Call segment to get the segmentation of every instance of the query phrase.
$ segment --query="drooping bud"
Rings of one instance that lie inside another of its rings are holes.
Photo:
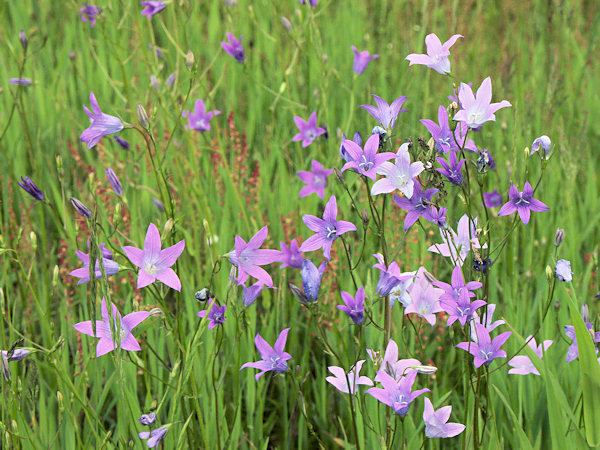
[[[168,235],[171,231],[173,227],[174,222],[172,218],[169,218],[165,224],[163,228],[163,232],[162,236],[164,236]]]
[[[156,418],[156,414],[154,413],[151,413],[147,414],[143,414],[138,420],[140,424],[146,426],[150,425],[154,422]]]
[[[581,307],[581,315],[584,322],[589,322],[589,308],[587,304],[588,303],[583,303]]]
[[[159,200],[155,198],[152,198],[152,201],[157,208],[160,212],[164,212],[165,211],[164,204]]]
[[[36,200],[43,201],[45,197],[44,194],[31,179],[27,176],[21,176],[21,182],[17,182],[18,185]]]
[[[148,116],[144,108],[141,104],[142,103],[138,103],[137,106],[138,121],[143,128],[148,129],[149,125],[149,121]]]
[[[281,16],[281,22],[285,29],[289,32],[293,31],[292,30],[292,26],[291,22],[286,18],[287,17]]]
[[[91,219],[92,218],[92,214],[90,210],[83,203],[77,199],[71,196],[70,201],[72,205],[78,214],[87,219]]]
[[[110,184],[113,190],[117,195],[121,196],[122,194],[122,187],[120,182],[117,176],[113,170],[110,167],[105,170],[105,173]]]
[[[157,78],[154,74],[151,74],[150,79],[151,86],[156,90],[158,91],[160,88],[159,82]]]
[[[189,70],[190,70],[193,68],[195,60],[193,52],[190,50],[189,50],[186,55],[186,65]]]
[[[564,233],[565,235],[564,229],[558,228],[557,228],[554,241],[555,246],[558,247],[561,245],[564,239]]]
[[[24,50],[26,50],[28,45],[28,41],[25,33],[24,30],[20,30],[19,35],[19,39],[22,46]]]

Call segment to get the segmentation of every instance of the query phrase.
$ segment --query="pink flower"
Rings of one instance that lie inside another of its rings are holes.
[[[373,381],[367,377],[359,375],[360,371],[365,360],[359,360],[356,364],[347,374],[343,368],[336,366],[329,366],[328,369],[334,376],[327,376],[325,380],[331,384],[344,394],[355,394],[357,385],[366,385],[373,386]]]
[[[427,49],[427,54],[410,54],[404,59],[409,60],[409,66],[416,64],[425,65],[435,70],[440,74],[445,75],[451,72],[451,65],[448,57],[450,54],[449,48],[455,43],[458,38],[462,38],[464,36],[458,34],[454,35],[447,41],[443,45],[437,35],[433,33],[426,36],[425,41]]]
[[[458,95],[462,109],[454,116],[453,120],[464,122],[470,128],[477,131],[486,121],[496,121],[495,112],[501,108],[513,106],[508,101],[504,100],[498,103],[491,103],[492,95],[492,86],[490,77],[487,77],[482,83],[475,96],[470,86],[461,83]]]
[[[229,253],[229,259],[232,264],[238,267],[238,283],[243,284],[250,275],[269,287],[273,287],[273,281],[270,275],[263,269],[259,266],[265,265],[279,260],[280,251],[268,249],[259,249],[267,237],[268,231],[268,227],[264,226],[247,243],[239,236],[235,236],[235,249]]]

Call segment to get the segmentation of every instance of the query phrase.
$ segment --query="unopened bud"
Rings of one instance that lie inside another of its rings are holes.
[[[453,116],[458,112],[459,108],[458,103],[454,101],[449,105],[450,115],[451,117],[455,117]]]
[[[551,281],[553,279],[554,275],[554,270],[548,265],[547,264],[545,271],[546,277],[548,281]]]
[[[237,275],[237,268],[236,266],[232,266],[232,268],[231,268],[228,281],[229,285],[233,285],[236,281]]]
[[[52,287],[56,287],[58,285],[59,279],[59,269],[58,265],[55,265],[53,270],[52,281]]]
[[[59,391],[57,391],[57,395],[56,393],[59,409],[59,411],[62,413],[64,410],[64,398],[61,392]]]
[[[554,303],[554,307],[557,312],[560,308],[560,303],[558,300]]]
[[[287,17],[281,16],[281,22],[285,29],[289,32],[293,31],[292,30],[292,26],[291,22],[286,18]]]
[[[581,307],[581,315],[584,322],[589,322],[589,308],[587,304],[588,303],[583,303]]]
[[[425,270],[423,273],[423,275],[427,281],[431,284],[435,283],[437,281],[434,276]]]
[[[144,108],[141,104],[142,103],[138,103],[137,106],[138,121],[143,128],[148,129],[149,125],[149,121],[148,116]]]
[[[118,217],[120,214],[122,207],[120,202],[116,204],[115,209],[115,215]]]
[[[174,223],[172,218],[169,218],[165,224],[163,228],[163,232],[162,236],[164,236],[168,235],[171,231]]]
[[[564,229],[557,228],[554,241],[555,246],[558,247],[561,245],[564,239]]]
[[[165,82],[165,83],[167,87],[171,87],[174,85],[176,76],[174,71],[173,73],[171,73]]]
[[[161,308],[156,307],[151,310],[150,311],[150,317],[164,317],[164,313]]]
[[[363,209],[361,212],[361,219],[363,223],[364,226],[367,227],[370,219],[368,213],[366,209]]]
[[[429,375],[433,374],[437,372],[437,368],[434,366],[418,365],[420,366],[414,366],[413,369],[417,371],[419,373]]]
[[[158,91],[160,89],[159,82],[157,78],[154,74],[151,74],[150,79],[151,86],[156,90]]]
[[[344,183],[344,180],[342,172],[337,168],[334,168],[334,173],[337,179],[342,183]]]
[[[181,363],[180,361],[177,361],[173,367],[169,377],[169,381],[173,380],[173,379],[179,375],[180,374],[178,374]]]
[[[157,208],[160,212],[164,212],[165,211],[164,204],[159,200],[155,198],[152,198],[152,201]]]
[[[76,53],[72,50],[70,50],[69,53],[69,59],[72,61],[74,61],[76,57]]]
[[[193,52],[190,50],[189,50],[186,55],[186,65],[189,70],[191,70],[194,65],[195,60]]]
[[[87,219],[91,219],[92,218],[92,214],[90,210],[83,203],[77,199],[71,196],[70,200],[71,204],[78,214]]]
[[[208,288],[203,288],[195,293],[195,299],[200,302],[204,302],[208,300],[211,297],[215,295],[211,293]]]
[[[25,33],[24,30],[20,30],[19,35],[19,39],[22,46],[24,50],[26,50],[28,45],[28,41]]]
[[[29,235],[30,240],[32,248],[35,251],[37,248],[37,237],[34,231],[31,231]]]
[[[57,155],[56,157],[56,161],[57,171],[60,179],[61,178],[62,178],[64,172],[63,169],[63,161],[61,155]]]
[[[287,85],[285,81],[281,83],[279,90],[279,94],[283,94],[285,92]]]
[[[91,192],[92,190],[92,193],[95,189],[95,174],[94,172],[90,172],[87,179],[88,185]]]
[[[308,298],[306,296],[303,291],[293,284],[292,283],[288,283],[288,287],[291,292],[300,302],[304,304],[308,304],[309,302]]]
[[[11,427],[13,431],[14,434],[18,434],[18,425],[17,421],[13,419],[11,422]]]

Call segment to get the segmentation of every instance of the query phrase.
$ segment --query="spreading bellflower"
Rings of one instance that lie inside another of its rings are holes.
[[[208,304],[207,308],[210,308],[210,310],[207,309],[199,312],[197,314],[200,318],[204,318],[208,314],[209,324],[208,326],[209,330],[212,329],[218,325],[224,323],[226,319],[225,316],[225,312],[228,305],[223,305],[221,306],[217,305],[214,299],[211,299]]]
[[[238,40],[233,34],[228,32],[227,35],[228,42],[221,42],[222,48],[239,63],[243,63],[245,59],[244,49],[241,43],[243,36],[242,34]]]
[[[288,247],[285,242],[281,241],[280,244],[281,252],[280,250],[279,255],[277,261],[282,263],[280,268],[289,267],[300,269],[302,265],[304,259],[302,253],[299,249],[296,239],[294,238]]]
[[[461,83],[458,95],[461,103],[461,110],[454,116],[453,120],[463,122],[470,128],[474,130],[479,130],[486,121],[496,121],[494,113],[501,108],[513,106],[508,101],[504,100],[498,103],[490,103],[492,98],[492,86],[490,77],[487,77],[482,83],[475,96],[472,90],[468,85]]]
[[[346,141],[346,137],[344,133],[342,141],[339,151],[340,156],[343,159],[347,162],[353,161],[352,157],[345,148],[344,145],[344,141]],[[353,138],[353,142],[360,148],[363,145],[362,138],[359,132],[358,131],[354,134]]]
[[[151,431],[143,431],[138,433],[139,438],[143,440],[147,439],[146,445],[150,448],[158,449],[160,442],[164,437],[168,430],[167,426],[162,426],[158,428]]]
[[[322,261],[318,268],[309,259],[304,259],[302,266],[301,275],[303,286],[303,299],[309,303],[315,303],[318,299],[321,282],[324,271],[327,265],[327,261]]]
[[[119,118],[103,113],[100,108],[93,92],[90,92],[90,103],[92,108],[92,112],[85,106],[82,107],[90,119],[90,126],[82,132],[80,139],[82,142],[87,143],[87,149],[89,150],[98,144],[98,143],[102,137],[119,132],[123,129],[123,124]]]
[[[423,415],[423,419],[425,423],[425,433],[428,438],[448,438],[456,436],[464,431],[465,425],[458,423],[447,423],[452,410],[452,406],[446,406],[435,411],[429,398],[424,397],[425,407]]]
[[[314,192],[323,200],[324,194],[324,190],[327,185],[327,177],[334,171],[331,169],[324,169],[321,163],[315,160],[312,160],[311,167],[312,171],[298,171],[297,174],[300,179],[307,184],[299,191],[299,197],[304,197],[309,195]]]
[[[159,232],[155,224],[151,223],[148,228],[145,239],[143,250],[135,247],[129,246],[122,247],[129,260],[136,266],[140,268],[138,276],[137,285],[138,289],[148,286],[157,279],[166,285],[178,291],[181,291],[181,283],[179,278],[175,272],[171,268],[181,254],[185,247],[185,241],[182,240],[172,246],[161,250],[161,240]]]
[[[342,172],[351,168],[355,170],[360,174],[375,180],[376,178],[377,169],[386,161],[390,159],[396,158],[396,154],[389,152],[377,153],[379,146],[379,135],[375,134],[370,136],[364,146],[364,150],[351,140],[345,140],[343,144],[345,151],[349,154],[351,159],[342,167]]]
[[[219,110],[207,111],[203,100],[198,99],[195,104],[194,112],[185,110],[182,112],[182,116],[188,118],[188,123],[185,127],[185,129],[191,129],[195,130],[199,132],[204,132],[210,130],[210,120],[221,113]]]
[[[267,237],[268,231],[268,226],[263,226],[247,243],[239,236],[235,235],[235,249],[230,252],[228,256],[231,263],[238,267],[238,283],[244,283],[250,275],[269,287],[273,286],[273,281],[270,275],[263,269],[259,266],[269,264],[278,260],[280,252],[276,250],[266,249],[259,249]]]
[[[99,357],[119,347],[124,350],[129,351],[140,351],[141,349],[136,339],[131,333],[133,329],[148,317],[150,313],[146,311],[140,311],[131,313],[122,318],[115,304],[112,304],[113,317],[111,329],[111,323],[105,299],[103,297],[101,307],[102,321],[96,321],[94,334],[91,321],[86,321],[75,324],[74,327],[77,331],[90,336],[100,338],[97,345],[96,354]],[[113,330],[119,333],[119,336],[113,336]]]
[[[450,128],[448,114],[444,106],[440,104],[438,111],[438,121],[439,125],[428,119],[419,120],[430,132],[435,143],[435,148],[437,152],[445,154],[452,150],[459,151],[461,147],[475,152],[478,150],[471,139],[465,145],[466,129],[460,122],[457,126],[453,134]]]
[[[303,216],[303,220],[307,227],[316,233],[307,239],[301,246],[299,250],[302,252],[313,251],[322,248],[326,259],[330,260],[330,252],[333,241],[346,232],[357,230],[356,226],[350,222],[346,221],[337,221],[337,205],[335,196],[332,195],[324,208],[323,219],[307,214]]]
[[[560,281],[567,282],[571,282],[573,273],[570,265],[570,261],[561,259],[556,262],[555,274],[556,278]]]
[[[146,15],[148,19],[152,18],[156,14],[160,12],[165,9],[167,5],[164,0],[159,1],[141,1],[140,4],[141,6],[145,6],[141,14]]]
[[[487,303],[482,300],[476,300],[472,302],[470,299],[476,295],[471,291],[482,287],[481,283],[476,281],[472,281],[465,284],[462,272],[459,265],[454,267],[451,279],[451,285],[440,281],[433,282],[435,286],[440,288],[445,292],[440,297],[440,304],[442,308],[449,316],[446,326],[451,326],[457,319],[463,327],[469,321],[470,321],[474,312]]]
[[[540,146],[543,151],[543,156],[546,160],[550,156],[551,150],[551,140],[547,135],[542,135],[534,140],[531,146],[530,156],[539,151]]]
[[[69,275],[80,278],[77,285],[90,282],[89,255],[78,250],[77,249],[76,254],[83,264],[83,267],[73,270]],[[116,274],[119,270],[119,266],[116,262],[112,260],[112,252],[104,248],[105,244],[101,244],[99,248],[101,250],[102,258],[102,264],[107,277]],[[94,272],[95,274],[95,278],[101,278],[102,274],[98,257],[96,260]]]
[[[347,374],[343,368],[336,366],[329,366],[328,369],[334,376],[327,376],[325,380],[331,384],[343,393],[347,394],[349,393],[353,395],[355,394],[357,385],[364,385],[373,386],[373,381],[367,377],[359,375],[360,371],[365,360],[360,360],[355,365]]]
[[[574,326],[570,325],[564,326],[566,336],[570,338],[573,341],[569,348],[567,353],[566,362],[570,362],[578,358],[579,354],[577,340]],[[591,335],[594,343],[600,343],[600,332],[594,332],[593,328],[593,324],[589,322],[585,322],[586,327],[588,331]],[[598,349],[595,347],[596,354],[598,353]]]
[[[425,270],[422,266],[418,271],[413,285],[411,289],[410,294],[412,301],[404,310],[404,314],[415,313],[420,317],[424,318],[431,326],[435,326],[436,318],[435,313],[443,311],[440,305],[440,297],[444,292],[443,290],[435,287],[425,276]]]
[[[473,313],[473,317],[470,323],[471,335],[471,340],[478,343],[478,334],[476,328],[476,324],[482,324],[486,328],[489,333],[499,326],[505,324],[504,320],[493,321],[493,316],[496,308],[496,304],[488,304],[486,308],[485,316],[485,321],[483,321],[483,318],[476,312]]]
[[[421,217],[428,221],[432,220],[430,207],[431,199],[438,191],[437,189],[429,189],[423,192],[421,186],[417,180],[414,180],[413,196],[409,199],[404,198],[394,195],[394,201],[397,205],[399,207],[407,212],[404,223],[404,230],[407,230]]]
[[[370,55],[368,51],[359,52],[355,46],[350,47],[354,53],[354,58],[353,69],[354,73],[358,75],[362,74],[372,60],[379,58],[379,54]]]
[[[18,348],[7,351],[4,350],[0,351],[0,369],[2,372],[5,380],[11,380],[11,374],[8,362],[13,361],[18,361],[26,357],[31,351],[23,348]]]
[[[503,202],[501,194],[496,189],[492,192],[487,193],[483,193],[485,205],[488,208],[492,208],[496,207],[501,206]]]
[[[105,173],[110,184],[113,190],[117,195],[121,196],[122,194],[122,187],[120,181],[115,173],[112,169],[113,168],[106,168]]]
[[[430,205],[430,222],[438,226],[439,228],[444,230],[448,228],[447,218],[446,216],[447,212],[447,208],[443,207],[439,207],[439,211],[434,205]]]
[[[373,94],[377,106],[367,105],[361,105],[366,111],[380,123],[383,128],[390,129],[394,128],[395,122],[399,114],[408,111],[405,109],[401,109],[404,102],[406,101],[407,97],[405,96],[400,97],[393,101],[391,105],[390,105],[384,100],[378,96]]]
[[[304,148],[314,142],[318,136],[326,133],[326,130],[317,126],[316,112],[312,112],[307,122],[298,116],[294,116],[294,120],[300,132],[293,137],[293,141],[302,141],[302,147]]]
[[[382,297],[389,295],[397,287],[407,282],[411,283],[415,273],[401,273],[401,272],[397,263],[393,262],[386,268],[384,257],[379,253],[372,255],[378,260],[378,264],[371,266],[380,270],[380,276],[376,288],[377,293]]]
[[[139,419],[138,417],[138,422],[142,425],[147,426],[153,424],[156,419],[156,414],[154,413],[150,413],[148,414],[143,414]]]
[[[413,368],[421,365],[421,361],[414,359],[398,359],[398,348],[397,344],[394,340],[390,339],[386,348],[383,359],[379,362],[378,360],[377,353],[367,348],[367,352],[374,363],[379,369],[374,379],[377,382],[381,382],[380,371],[392,377],[397,381],[399,381],[408,373],[416,369]]]
[[[530,219],[530,215],[531,211],[538,212],[543,212],[549,210],[549,207],[537,199],[533,198],[534,192],[529,182],[525,182],[524,188],[522,192],[519,192],[515,185],[511,184],[509,191],[509,201],[502,206],[498,213],[499,216],[511,215],[516,211],[524,224],[527,225]]]
[[[418,161],[411,164],[408,143],[403,143],[396,154],[395,164],[385,161],[375,170],[379,174],[384,175],[384,177],[375,182],[371,190],[371,195],[376,195],[384,193],[390,193],[398,189],[409,199],[413,196],[414,183],[413,179],[417,176],[424,170],[424,166],[422,162]]]
[[[17,182],[18,185],[36,200],[43,201],[45,197],[44,194],[31,179],[27,176],[22,176],[20,180],[22,182]]]
[[[366,392],[374,397],[382,403],[392,408],[397,415],[404,417],[408,412],[411,404],[417,397],[430,390],[426,388],[412,392],[412,387],[417,375],[417,371],[412,371],[398,381],[383,371],[377,373],[383,388],[369,388]]]
[[[487,243],[482,248],[479,242],[476,231],[477,223],[477,218],[470,220],[466,214],[459,220],[457,228],[458,234],[451,227],[446,230],[439,230],[443,241],[443,244],[435,244],[429,247],[428,251],[440,254],[445,257],[450,257],[453,265],[457,265],[462,266],[472,246],[474,249],[487,248]]]
[[[364,305],[365,295],[364,288],[361,286],[357,291],[355,297],[348,293],[344,291],[341,292],[341,296],[343,301],[344,301],[345,305],[337,305],[337,308],[347,314],[356,325],[361,325],[364,321]]]
[[[462,171],[462,167],[465,163],[465,159],[458,160],[457,156],[456,151],[450,151],[448,159],[448,164],[443,158],[439,157],[436,158],[437,162],[443,167],[440,169],[436,169],[439,173],[443,175],[453,184],[459,186],[462,184],[463,180]]]
[[[256,300],[258,296],[265,289],[265,285],[260,282],[256,282],[250,286],[242,285],[243,292],[242,301],[245,307],[251,306]]]
[[[510,374],[517,374],[524,375],[531,374],[540,375],[539,371],[535,367],[528,356],[520,355],[512,358],[508,363],[512,368],[507,372]],[[530,334],[525,340],[527,344],[536,354],[541,359],[544,353],[554,341],[551,340],[546,340],[538,346],[536,345],[536,341]]]
[[[261,370],[255,376],[256,381],[258,381],[262,375],[268,371],[274,371],[280,373],[282,373],[288,370],[288,365],[286,361],[292,358],[290,354],[284,351],[288,333],[291,328],[287,328],[282,330],[273,347],[271,347],[258,333],[255,338],[255,344],[261,355],[262,360],[254,362],[248,362],[242,365],[240,369],[241,370],[249,367]]]
[[[505,343],[512,333],[513,332],[503,332],[492,340],[489,332],[483,324],[476,323],[477,342],[472,341],[460,343],[456,346],[470,353],[474,356],[474,364],[477,369],[483,364],[488,365],[495,359],[499,357],[506,358],[506,351],[499,349]]]
[[[84,3],[84,7],[80,8],[80,13],[81,21],[90,23],[90,27],[93,28],[95,27],[96,19],[102,10],[102,8]]]
[[[427,49],[427,54],[410,54],[405,59],[409,61],[409,66],[415,64],[424,65],[433,69],[439,73],[445,75],[451,72],[451,66],[449,58],[450,53],[449,48],[455,43],[458,38],[462,38],[464,36],[457,34],[452,36],[449,40],[442,44],[436,34],[432,33],[426,36],[425,41]]]

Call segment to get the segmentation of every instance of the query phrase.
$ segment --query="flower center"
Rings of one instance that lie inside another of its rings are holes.
[[[457,307],[457,311],[458,311],[460,316],[468,316],[471,314],[470,309],[470,307],[466,306],[468,307],[463,308],[459,307]]]
[[[279,356],[271,356],[270,359],[271,364],[271,368],[276,368],[279,364],[281,357]]]
[[[205,129],[207,125],[205,119],[200,119],[195,122],[195,128],[200,129]]]
[[[397,184],[402,187],[405,187],[407,184],[409,180],[409,179],[406,174],[401,174],[396,177]]]
[[[523,206],[527,207],[531,202],[530,203],[530,198],[526,196],[521,196],[523,197],[519,197],[515,202],[515,206]]]
[[[155,276],[159,269],[156,263],[156,261],[152,260],[147,262],[144,265],[144,270],[148,275]]]
[[[307,140],[314,141],[316,138],[316,134],[315,130],[311,129],[307,130],[306,129],[304,135]]]
[[[358,165],[359,169],[364,172],[366,172],[372,169],[374,165],[374,163],[370,161],[367,161],[366,157],[363,155],[362,154],[361,159],[362,160]]]
[[[335,237],[337,232],[336,227],[334,226],[327,226],[326,229],[326,237],[327,239],[331,239]]]

